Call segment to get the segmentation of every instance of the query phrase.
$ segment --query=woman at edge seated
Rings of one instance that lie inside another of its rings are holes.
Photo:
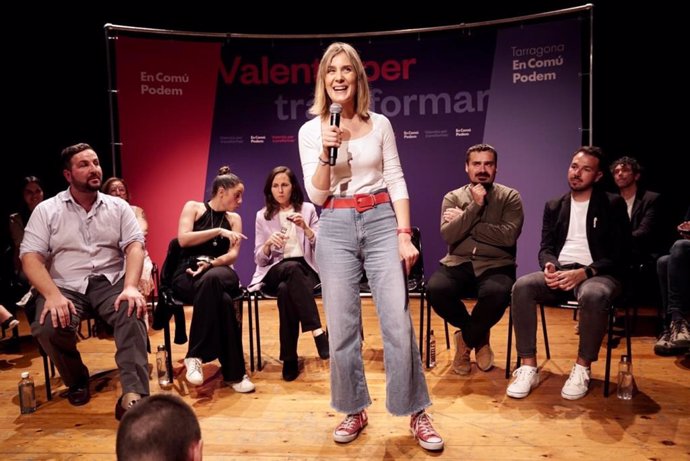
[[[180,216],[178,228],[178,240],[181,247],[179,262],[172,281],[173,289],[183,302],[194,306],[190,329],[189,349],[185,361],[187,382],[198,386],[204,382],[202,363],[219,358],[223,379],[238,393],[254,392],[255,387],[246,374],[240,324],[234,309],[232,295],[240,292],[239,278],[231,266],[238,257],[241,239],[247,239],[242,233],[241,217],[233,211],[241,205],[244,186],[240,179],[226,166],[220,168],[212,186],[212,198],[207,202],[188,201],[184,206]]]
[[[313,294],[314,288],[319,282],[314,254],[318,219],[314,205],[304,201],[303,192],[293,172],[287,166],[278,166],[271,171],[267,178],[264,189],[265,207],[257,212],[255,224],[255,240],[254,259],[257,266],[250,285],[261,284],[266,293],[277,296],[280,324],[280,358],[283,362],[282,376],[287,382],[296,379],[299,373],[297,349],[300,322],[303,332],[312,331],[320,359],[329,359],[328,338],[322,327],[318,310]]]
[[[109,195],[119,197],[129,203],[134,212],[140,227],[146,238],[148,231],[148,223],[144,211],[141,207],[130,204],[130,196],[128,187],[124,179],[113,176],[106,180],[101,187],[101,191]],[[141,293],[147,298],[153,289],[153,284],[152,273],[153,265],[148,252],[145,248],[145,255],[144,264],[141,277],[138,288]]]
[[[7,330],[12,329],[17,326],[21,323],[13,316],[11,312],[6,309],[1,303],[0,305],[0,324],[2,328]]]

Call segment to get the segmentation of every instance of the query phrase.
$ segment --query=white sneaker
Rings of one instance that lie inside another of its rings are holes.
[[[241,393],[249,393],[255,391],[255,385],[252,383],[247,375],[244,375],[242,380],[240,382],[231,384],[231,386],[236,392]]]
[[[562,388],[561,395],[564,399],[575,400],[582,398],[587,394],[590,381],[591,370],[588,368],[575,363],[572,369],[569,377]]]
[[[509,397],[520,399],[526,397],[531,391],[534,388],[539,384],[539,376],[537,367],[527,365],[523,365],[513,372],[515,379],[507,388],[506,393]]]
[[[690,347],[690,326],[684,318],[680,320],[676,320],[671,322],[670,330],[671,330],[670,342],[672,346],[679,348]]]
[[[184,362],[186,369],[186,379],[190,384],[197,385],[201,385],[204,380],[201,360],[198,358],[185,358]]]

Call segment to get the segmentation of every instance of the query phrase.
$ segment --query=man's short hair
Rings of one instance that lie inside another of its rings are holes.
[[[606,166],[607,160],[603,152],[600,147],[594,146],[581,146],[574,152],[573,156],[574,156],[581,152],[594,157],[598,159],[598,165],[599,171],[606,172]]]
[[[479,152],[488,151],[494,154],[494,163],[497,164],[497,160],[498,154],[494,147],[488,144],[477,144],[468,148],[466,155],[466,163],[469,163],[471,153],[475,152]]]
[[[619,165],[629,166],[634,175],[640,173],[642,169],[638,161],[634,158],[626,156],[624,156],[614,161],[611,165],[610,168],[611,173],[614,173],[615,168]]]
[[[168,394],[158,394],[149,397],[145,397],[126,412],[120,424],[117,432],[116,447],[117,459],[121,461],[155,460],[176,461],[186,461],[193,443],[201,441],[201,432],[198,420],[192,408],[179,397]]]
[[[83,143],[79,143],[65,148],[61,151],[61,157],[63,165],[63,170],[69,170],[71,166],[71,158],[78,153],[88,149],[93,150],[89,144]]]

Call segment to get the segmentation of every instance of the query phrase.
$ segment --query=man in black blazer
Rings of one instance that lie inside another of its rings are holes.
[[[619,190],[621,197],[625,200],[632,230],[632,250],[631,263],[635,265],[649,264],[654,263],[660,255],[660,249],[659,245],[662,239],[659,230],[661,223],[659,193],[646,190],[638,185],[641,175],[641,168],[636,159],[625,156],[613,162],[610,169],[615,183]]]
[[[507,387],[507,396],[524,399],[539,382],[536,355],[536,303],[560,303],[574,296],[580,305],[578,357],[561,392],[562,398],[575,400],[586,396],[591,375],[590,364],[596,360],[607,326],[607,312],[612,302],[622,291],[622,278],[628,266],[627,257],[630,250],[631,230],[624,200],[618,195],[606,193],[597,186],[606,171],[601,150],[593,146],[583,146],[574,153],[567,175],[570,192],[547,203],[544,210],[539,262],[543,270],[520,277],[513,287],[511,308],[514,321],[518,354],[524,364],[514,372],[515,380]]]

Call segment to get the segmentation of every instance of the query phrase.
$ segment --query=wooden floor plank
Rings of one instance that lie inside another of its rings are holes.
[[[593,380],[589,395],[573,403],[560,398],[560,389],[572,366],[578,339],[570,311],[547,309],[552,359],[546,361],[540,332],[538,337],[542,382],[527,399],[515,400],[505,396],[506,317],[491,332],[497,366],[487,374],[473,367],[470,377],[455,376],[450,369],[454,351],[446,349],[442,321],[433,315],[433,325],[438,343],[437,367],[425,372],[434,405],[430,409],[435,424],[446,440],[443,459],[580,459],[603,458],[633,460],[690,458],[690,359],[685,357],[658,357],[653,354],[654,337],[644,334],[633,337],[634,373],[639,391],[631,401],[618,401],[613,383],[610,398],[603,398],[604,348],[599,361],[593,365]],[[374,307],[370,299],[363,300],[364,339],[363,354],[372,401],[369,411],[370,423],[357,440],[344,446],[333,442],[331,432],[343,416],[330,409],[328,361],[319,360],[312,336],[303,333],[299,344],[302,372],[295,382],[283,382],[278,357],[278,319],[274,301],[264,301],[261,306],[262,350],[265,368],[251,376],[258,390],[248,395],[237,394],[222,382],[218,362],[203,365],[207,382],[196,388],[185,383],[182,361],[187,345],[173,345],[175,384],[172,390],[162,391],[154,380],[151,385],[152,392],[171,392],[181,396],[197,411],[202,429],[205,459],[303,460],[308,459],[431,459],[440,455],[423,451],[410,436],[407,418],[393,417],[386,412],[383,351]],[[92,402],[82,407],[72,407],[59,393],[65,390],[59,377],[52,379],[54,400],[46,403],[42,363],[22,316],[22,341],[14,351],[3,340],[0,361],[0,452],[6,460],[45,459],[74,460],[113,459],[117,425],[112,410],[121,390],[113,359],[113,340],[87,339],[78,346],[91,373]],[[17,384],[21,371],[30,371],[36,382],[40,408],[32,415],[19,415]],[[152,348],[162,342],[162,332],[150,332]],[[613,374],[623,349],[620,345],[613,353]],[[418,308],[413,304],[413,319],[418,326]],[[245,355],[249,352],[245,319]],[[191,308],[186,308],[187,318],[191,318]]]

